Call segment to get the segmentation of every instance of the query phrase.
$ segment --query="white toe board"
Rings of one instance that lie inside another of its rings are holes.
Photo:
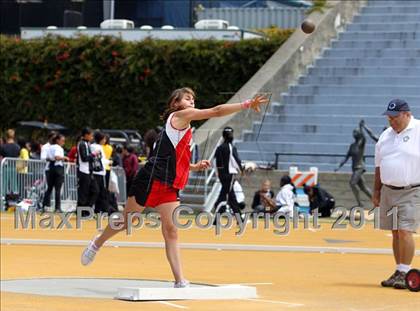
[[[255,287],[236,285],[230,286],[208,286],[198,287],[176,288],[150,288],[128,287],[124,287],[118,288],[118,294],[117,299],[135,301],[148,301],[153,300],[157,301],[162,300],[207,300],[211,299],[215,300],[236,299],[246,299],[257,298],[257,292]]]

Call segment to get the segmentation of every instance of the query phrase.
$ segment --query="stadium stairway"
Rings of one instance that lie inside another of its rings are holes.
[[[241,140],[237,141],[236,145],[242,159],[266,164],[275,162],[275,153],[287,153],[278,157],[278,168],[286,171],[290,165],[297,165],[302,171],[316,165],[321,172],[331,172],[343,158],[353,140],[352,131],[362,118],[377,136],[387,124],[386,118],[381,115],[391,98],[403,98],[408,102],[415,117],[420,118],[420,1],[395,0],[385,1],[375,1],[371,0],[346,28],[308,69],[305,76],[300,77],[296,85],[290,86],[288,92],[281,94],[281,101],[271,103],[268,112],[261,121],[255,122],[252,129],[244,131]],[[366,156],[374,155],[374,141],[367,136]],[[367,172],[373,172],[373,156],[367,157]],[[341,170],[345,172],[351,171],[351,159]]]

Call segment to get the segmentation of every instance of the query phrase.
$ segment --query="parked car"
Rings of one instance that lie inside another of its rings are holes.
[[[145,146],[143,138],[137,130],[127,129],[120,130],[114,129],[101,129],[102,132],[110,136],[110,144],[113,145],[124,145],[124,144],[133,146],[135,149],[137,154],[141,155],[145,155]]]

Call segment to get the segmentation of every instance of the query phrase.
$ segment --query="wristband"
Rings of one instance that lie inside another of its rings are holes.
[[[249,109],[251,106],[252,100],[249,99],[241,103],[241,109]]]

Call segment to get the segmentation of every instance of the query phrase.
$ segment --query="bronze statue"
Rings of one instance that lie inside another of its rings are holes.
[[[363,132],[364,124],[364,120],[359,121],[359,127],[353,130],[353,136],[355,140],[350,146],[348,150],[347,154],[345,158],[335,170],[338,171],[348,160],[351,156],[352,162],[352,169],[353,173],[350,180],[350,185],[357,202],[358,206],[362,207],[363,205],[360,200],[359,189],[365,193],[371,200],[372,194],[370,189],[366,186],[365,181],[362,174],[366,171],[365,169],[364,150],[365,152],[366,139]]]

